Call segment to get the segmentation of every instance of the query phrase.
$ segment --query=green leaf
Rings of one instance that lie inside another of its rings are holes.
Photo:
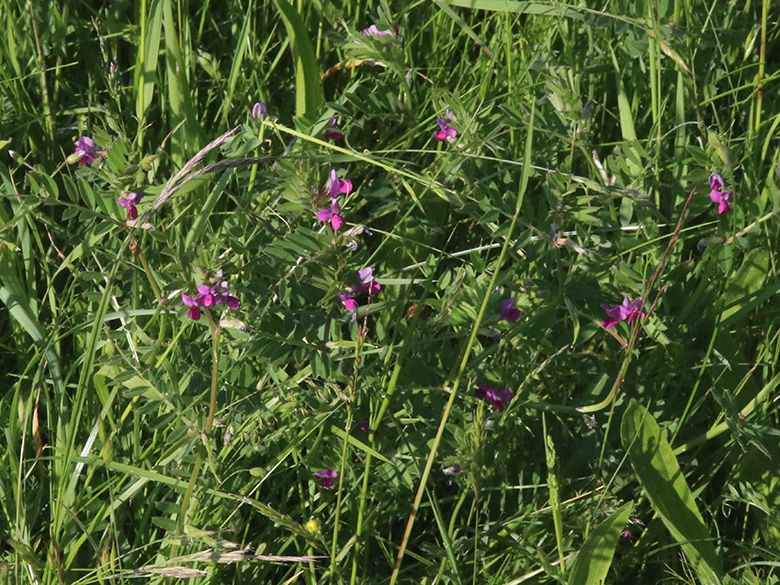
[[[633,507],[633,502],[629,502],[618,510],[592,532],[585,542],[577,555],[568,580],[568,585],[587,585],[604,583],[613,559],[620,535],[628,520]]]
[[[307,34],[307,30],[298,14],[286,0],[274,0],[287,29],[295,65],[296,79],[296,113],[298,117],[315,112],[323,102],[323,91],[315,53]]]
[[[680,544],[702,583],[709,585],[720,583],[721,570],[719,560],[710,535],[676,459],[668,442],[657,423],[647,410],[632,399],[622,421],[621,432],[622,445],[628,450],[632,465],[656,512],[672,535]]]

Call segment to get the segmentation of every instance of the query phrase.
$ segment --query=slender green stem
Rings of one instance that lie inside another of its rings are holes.
[[[520,186],[518,192],[514,214],[508,230],[493,274],[485,294],[462,357],[458,371],[450,392],[450,396],[445,408],[422,475],[395,563],[391,575],[390,585],[395,585],[417,515],[420,507],[423,494],[456,396],[462,380],[480,327],[493,289],[506,256],[519,215],[528,181],[530,169],[530,157],[533,134],[535,109],[532,105],[527,138],[525,148],[525,154]]]

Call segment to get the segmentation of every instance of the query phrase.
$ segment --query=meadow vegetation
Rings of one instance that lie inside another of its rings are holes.
[[[776,583],[780,560],[778,411],[780,291],[778,9],[767,1],[672,0],[579,2],[496,0],[234,0],[118,0],[106,3],[3,0],[0,48],[0,357],[4,376],[0,404],[0,582],[42,585],[125,583],[423,584]]]

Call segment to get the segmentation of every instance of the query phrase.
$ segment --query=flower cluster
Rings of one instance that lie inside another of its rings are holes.
[[[99,153],[98,148],[93,139],[83,136],[75,141],[75,150],[74,155],[80,155],[76,162],[87,165],[91,164]]]
[[[358,304],[355,297],[365,293],[370,297],[375,294],[381,289],[381,285],[374,280],[372,268],[368,267],[358,271],[359,283],[352,287],[348,293],[341,294],[337,296],[338,300],[342,302],[347,310],[352,312],[357,310]]]
[[[327,124],[328,126],[325,131],[324,135],[326,139],[331,140],[335,142],[343,138],[343,134],[339,130],[336,118],[330,118]]]
[[[733,191],[723,191],[725,184],[722,178],[719,174],[714,173],[710,175],[709,180],[711,190],[710,194],[710,198],[713,203],[718,203],[718,214],[729,213],[731,210],[728,201],[732,200],[733,196]]]
[[[646,317],[645,313],[640,310],[643,304],[642,298],[632,302],[628,297],[624,297],[623,304],[612,307],[606,304],[601,305],[602,309],[607,313],[608,318],[602,321],[601,325],[608,329],[612,328],[621,321],[626,321],[629,325],[634,318]]]
[[[337,199],[339,194],[349,194],[352,190],[352,182],[346,179],[339,179],[334,169],[330,174],[329,181],[325,188],[324,193],[330,197],[331,203],[330,207],[326,209],[318,211],[317,216],[318,220],[324,222],[330,221],[334,230],[338,230],[344,224],[344,220],[339,214],[341,209]]]
[[[493,411],[504,412],[504,406],[511,401],[511,394],[508,388],[500,391],[495,390],[484,384],[479,384],[474,394],[476,398],[483,400],[492,406]]]
[[[324,470],[314,473],[315,476],[321,479],[320,488],[328,488],[333,486],[333,480],[337,478],[339,473],[334,470],[330,469],[324,469]]]
[[[373,36],[383,37],[389,35],[396,39],[398,34],[398,29],[397,25],[392,25],[394,30],[379,30],[376,25],[377,24],[373,24],[361,32],[364,37]]]
[[[457,135],[457,131],[448,125],[448,120],[453,120],[454,116],[449,108],[447,108],[445,114],[447,118],[438,118],[437,120],[440,130],[433,133],[433,136],[436,140],[441,142],[446,141],[453,142]]]
[[[230,308],[235,310],[239,308],[239,298],[229,295],[229,287],[228,283],[223,281],[212,286],[204,285],[200,285],[197,287],[199,295],[196,297],[190,297],[183,292],[181,293],[182,301],[186,306],[190,307],[188,311],[188,317],[194,320],[199,320],[201,315],[200,307],[206,307],[215,306],[224,303]]]
[[[141,200],[144,195],[141,193],[127,191],[123,191],[121,195],[125,196],[117,199],[117,203],[121,206],[127,208],[127,219],[135,220],[138,216],[138,211],[136,206]]]

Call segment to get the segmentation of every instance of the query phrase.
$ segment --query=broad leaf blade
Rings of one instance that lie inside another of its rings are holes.
[[[568,585],[587,585],[603,583],[611,565],[621,532],[628,521],[633,507],[633,502],[629,502],[618,510],[610,517],[596,528],[586,540],[576,558],[568,580]]]
[[[679,542],[702,583],[710,585],[720,583],[720,563],[711,537],[669,444],[657,423],[647,410],[632,399],[622,421],[621,436],[624,447],[628,450],[632,465],[655,510],[674,538]]]
[[[308,37],[306,29],[300,17],[293,7],[285,0],[274,0],[277,8],[281,15],[287,30],[294,59],[296,76],[296,114],[300,117],[316,111],[323,101],[323,93],[317,61],[313,47]]]

